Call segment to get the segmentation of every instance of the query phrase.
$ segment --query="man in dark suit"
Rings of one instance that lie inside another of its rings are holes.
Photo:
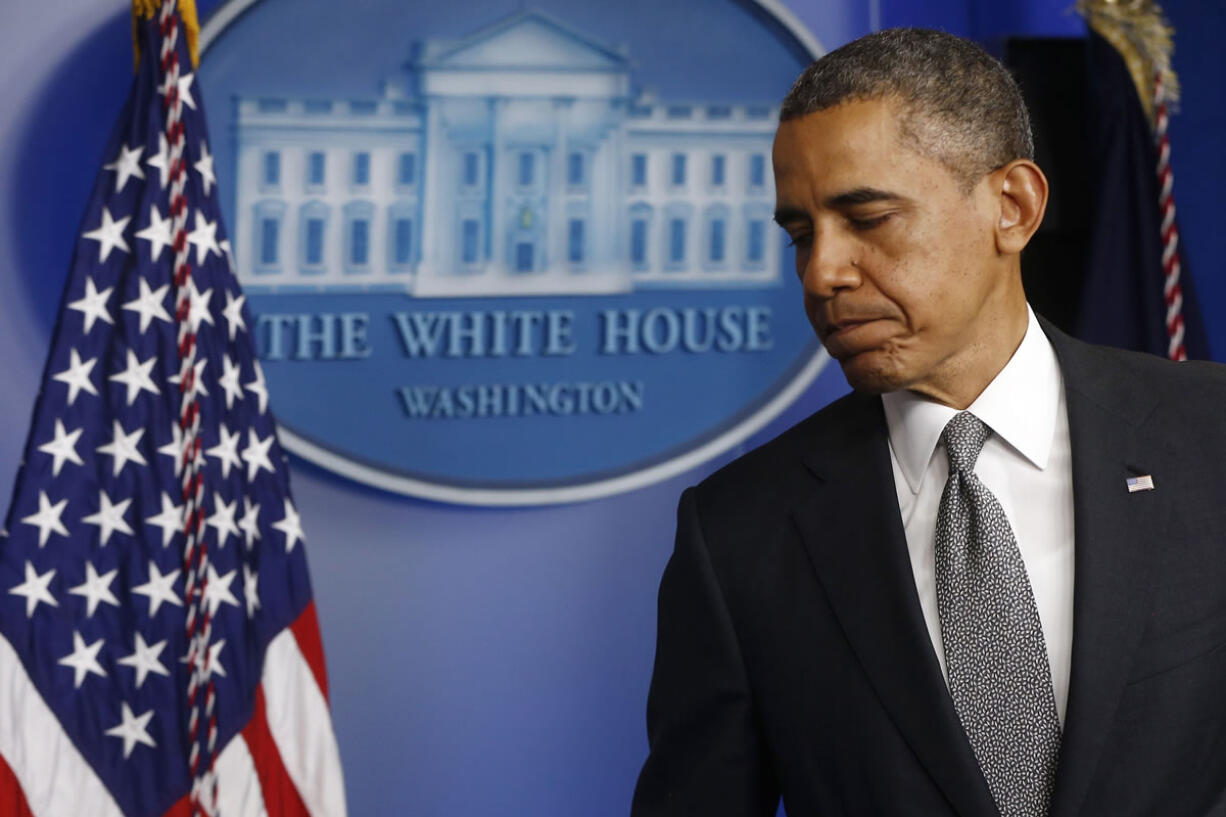
[[[1214,364],[1181,364],[1079,343],[1034,316],[1021,289],[1020,253],[1043,219],[1048,183],[1035,163],[1026,109],[1008,72],[974,45],[942,33],[911,29],[876,33],[830,53],[804,72],[784,102],[774,150],[779,222],[793,240],[808,316],[855,391],[682,495],[676,545],[661,584],[657,654],[648,707],[650,753],[635,789],[633,815],[771,816],[781,798],[790,817],[850,815],[1226,816],[1226,371]]]

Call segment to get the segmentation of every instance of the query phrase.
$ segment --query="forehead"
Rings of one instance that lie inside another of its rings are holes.
[[[867,186],[884,189],[915,188],[932,182],[927,177],[937,169],[944,170],[939,164],[921,155],[903,138],[902,121],[906,109],[896,100],[889,97],[849,102],[781,123],[775,137],[773,156],[777,187],[781,197],[807,187],[823,196],[835,194],[841,190]]]

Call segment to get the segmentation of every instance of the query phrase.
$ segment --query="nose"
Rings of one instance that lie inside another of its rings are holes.
[[[801,274],[802,284],[807,295],[822,299],[832,299],[840,290],[854,289],[861,284],[861,273],[856,256],[858,249],[854,242],[837,234],[815,237],[803,252],[798,251],[797,259]]]

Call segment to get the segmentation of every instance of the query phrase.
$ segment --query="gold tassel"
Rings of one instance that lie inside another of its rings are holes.
[[[198,50],[199,26],[195,0],[178,0],[179,11],[193,68],[198,66]],[[138,27],[141,21],[152,19],[160,9],[161,0],[133,0],[132,11],[132,27],[134,54],[134,70],[139,70],[140,53],[139,34]]]
[[[1155,120],[1155,77],[1161,75],[1164,99],[1170,104],[1179,100],[1178,78],[1171,65],[1174,30],[1166,19],[1160,6],[1151,0],[1078,0],[1076,8],[1093,30],[1105,39],[1120,53],[1129,71],[1146,114],[1152,125]]]

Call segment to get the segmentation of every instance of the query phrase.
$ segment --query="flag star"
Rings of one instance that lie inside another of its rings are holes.
[[[216,528],[219,548],[224,548],[228,541],[231,534],[237,538],[240,534],[234,518],[237,510],[237,499],[227,505],[220,493],[214,492],[214,503],[215,511],[206,521],[207,525]]]
[[[138,297],[122,305],[124,310],[138,313],[140,330],[142,335],[155,318],[167,323],[171,323],[171,318],[164,305],[164,300],[170,284],[165,284],[155,290],[151,289],[146,279],[142,276],[138,281],[140,292]]]
[[[68,368],[63,371],[53,375],[53,379],[67,384],[69,390],[67,405],[71,406],[81,390],[97,396],[98,392],[91,380],[90,374],[97,361],[96,357],[82,363],[77,351],[74,347],[70,352],[70,363]]]
[[[173,245],[172,226],[172,219],[162,217],[159,209],[156,204],[151,204],[148,225],[135,234],[137,238],[149,242],[150,256],[152,262],[156,263],[165,248]]]
[[[39,548],[43,547],[52,532],[68,538],[69,533],[61,521],[61,516],[68,503],[67,497],[52,505],[50,502],[45,491],[39,491],[39,511],[23,518],[22,522],[39,528]]]
[[[205,668],[206,678],[210,675],[217,675],[222,677],[226,677],[226,673],[220,661],[220,654],[226,642],[226,639],[220,639],[209,646],[207,659]]]
[[[194,77],[194,73],[187,73],[179,78],[178,83],[178,89],[179,95],[183,103],[193,110],[197,108],[191,93],[191,87]]]
[[[137,357],[131,349],[126,349],[127,366],[125,371],[111,375],[109,380],[124,384],[127,388],[127,404],[131,406],[141,391],[148,391],[156,395],[161,393],[151,378],[151,372],[156,362],[156,355],[151,355],[149,359],[139,363]]]
[[[236,570],[231,570],[225,574],[219,576],[213,564],[211,562],[207,568],[207,579],[203,595],[203,604],[207,606],[210,616],[214,616],[222,603],[238,607],[238,601],[231,591],[230,586],[235,578]]]
[[[257,359],[254,364],[256,379],[250,383],[244,384],[245,388],[257,395],[260,415],[264,413],[266,409],[268,400],[268,393],[262,369]]]
[[[99,263],[105,262],[112,250],[119,249],[126,253],[130,251],[128,246],[123,236],[123,232],[132,217],[126,216],[116,221],[112,217],[105,205],[102,212],[102,221],[99,227],[93,230],[83,233],[82,237],[99,242]]]
[[[116,172],[115,194],[121,192],[129,179],[133,178],[144,179],[144,174],[140,167],[140,158],[144,149],[140,146],[129,149],[125,143],[121,145],[120,152],[111,163],[104,165],[104,169]]]
[[[116,530],[131,536],[134,532],[123,517],[132,501],[131,497],[113,504],[105,490],[100,490],[100,507],[98,512],[83,518],[82,522],[100,527],[100,545],[107,545],[109,538]]]
[[[180,475],[183,465],[183,433],[178,422],[172,422],[171,426],[172,440],[158,448],[158,453],[171,457],[176,477]],[[195,466],[201,466],[204,461],[204,452],[195,448]]]
[[[242,310],[245,300],[245,295],[239,295],[236,299],[228,289],[226,293],[226,306],[222,313],[227,322],[230,342],[233,342],[237,331],[246,329],[245,322],[242,314]]]
[[[206,196],[210,195],[211,186],[216,183],[216,178],[213,166],[213,156],[209,153],[207,144],[202,140],[200,148],[200,159],[195,162],[193,166],[201,178],[204,194]]]
[[[180,99],[184,105],[195,111],[196,106],[190,90],[191,84],[194,78],[194,74],[187,73],[177,79],[176,88]],[[167,95],[170,85],[170,78],[168,75],[164,82],[158,89],[160,94],[164,97]]]
[[[161,493],[161,512],[146,519],[147,523],[162,528],[162,547],[167,547],[175,534],[182,531],[184,522],[183,517],[183,506],[175,505],[166,492]]]
[[[291,552],[298,541],[305,539],[300,516],[288,498],[284,498],[284,508],[285,516],[281,521],[274,523],[272,527],[282,532],[286,538],[286,553]]]
[[[226,639],[220,639],[207,647],[207,658],[204,653],[200,654],[199,658],[204,660],[196,660],[196,668],[201,674],[202,680],[207,680],[210,675],[214,674],[226,678],[226,673],[220,661],[220,654],[226,643]],[[180,662],[186,664],[193,663],[190,654],[181,657]]]
[[[148,465],[138,448],[139,442],[146,429],[138,428],[129,434],[125,432],[119,420],[115,419],[113,423],[112,442],[98,447],[97,452],[113,457],[113,476],[117,477],[127,462],[133,462],[139,465]]]
[[[203,371],[208,362],[207,359],[202,358],[194,364],[191,379],[191,387],[185,390],[181,389],[185,399],[189,400],[198,395],[208,396],[208,392],[204,384],[203,375]],[[177,385],[181,384],[182,374],[176,374],[167,378],[169,382]]]
[[[158,453],[171,457],[173,464],[174,474],[177,478],[182,471],[183,439],[183,434],[178,422],[172,422],[171,427],[172,437],[171,441],[158,448]]]
[[[37,573],[30,561],[25,562],[25,581],[9,590],[9,594],[23,596],[26,600],[27,617],[30,618],[40,602],[53,607],[58,607],[58,603],[49,590],[49,584],[55,575],[56,570],[52,569],[41,575]]]
[[[133,667],[136,673],[136,689],[140,688],[149,673],[153,673],[168,677],[169,672],[159,660],[160,655],[167,643],[165,639],[153,645],[148,645],[138,631],[135,635],[135,641],[133,653],[125,657],[117,659],[117,664]]]
[[[262,538],[258,527],[258,515],[261,506],[257,503],[252,503],[249,497],[243,496],[244,516],[238,521],[238,525],[245,537],[248,549],[253,547],[255,541]]]
[[[228,239],[224,239],[219,242],[219,247],[225,255],[227,260],[228,266],[232,274],[238,275],[237,274],[230,241]]]
[[[158,138],[158,152],[146,160],[146,164],[159,170],[159,179],[161,188],[165,188],[169,180],[170,158],[169,146],[166,138],[163,133],[159,133]]]
[[[228,478],[231,466],[242,468],[237,448],[242,436],[240,432],[231,433],[224,424],[219,424],[219,431],[220,439],[218,444],[207,450],[208,455],[218,459],[222,470],[223,478]]]
[[[269,457],[269,451],[275,438],[272,433],[262,441],[253,428],[249,428],[248,446],[241,453],[241,458],[247,462],[248,470],[247,481],[252,482],[258,474],[261,468],[265,469],[271,473],[276,473]]]
[[[104,639],[100,638],[91,645],[86,645],[78,630],[73,632],[74,651],[60,659],[57,663],[73,668],[74,672],[74,688],[80,688],[85,679],[86,675],[91,673],[105,678],[106,674],[97,660],[97,656],[104,643]]]
[[[210,252],[221,256],[221,250],[217,242],[216,234],[218,222],[209,222],[198,208],[195,213],[195,227],[188,235],[188,240],[196,249],[196,261],[197,265],[203,264]]]
[[[77,441],[83,432],[83,428],[77,429],[70,434],[66,432],[62,420],[57,418],[55,422],[54,438],[38,447],[38,450],[53,456],[52,474],[57,477],[65,461],[70,461],[78,465],[84,465],[83,461],[77,453],[75,447]]]
[[[150,559],[149,566],[149,578],[146,583],[132,588],[132,592],[147,596],[149,600],[149,614],[151,618],[156,614],[163,601],[176,606],[182,606],[182,601],[174,589],[174,584],[181,571],[174,569],[165,574],[161,574],[155,562]]]
[[[214,321],[209,308],[209,303],[211,299],[213,290],[210,288],[201,293],[196,287],[194,280],[189,277],[188,284],[188,292],[189,308],[188,319],[193,333],[197,333],[202,322],[214,325]]]
[[[156,743],[147,730],[148,724],[154,714],[153,708],[136,717],[125,700],[121,705],[121,722],[115,726],[105,731],[106,735],[122,739],[124,744],[124,756],[125,760],[129,757],[136,744],[140,743],[151,748],[156,748]]]
[[[255,611],[261,607],[258,595],[258,572],[252,571],[248,565],[243,564],[244,582],[244,593],[247,609],[247,614],[249,618],[254,617]]]
[[[222,360],[223,366],[223,373],[218,382],[225,392],[227,410],[232,409],[233,401],[243,399],[243,390],[239,383],[240,367],[234,363],[228,355],[224,355]]]
[[[106,304],[114,288],[113,286],[101,291],[97,290],[92,277],[86,277],[84,297],[68,304],[68,307],[81,312],[83,316],[84,331],[87,335],[98,318],[109,324],[114,323]]]
[[[114,606],[119,606],[119,602],[110,589],[110,585],[113,581],[118,571],[114,569],[100,576],[96,571],[92,563],[86,562],[86,575],[85,580],[81,585],[68,589],[69,593],[84,596],[87,602],[87,618],[92,617],[99,603],[105,602]]]

